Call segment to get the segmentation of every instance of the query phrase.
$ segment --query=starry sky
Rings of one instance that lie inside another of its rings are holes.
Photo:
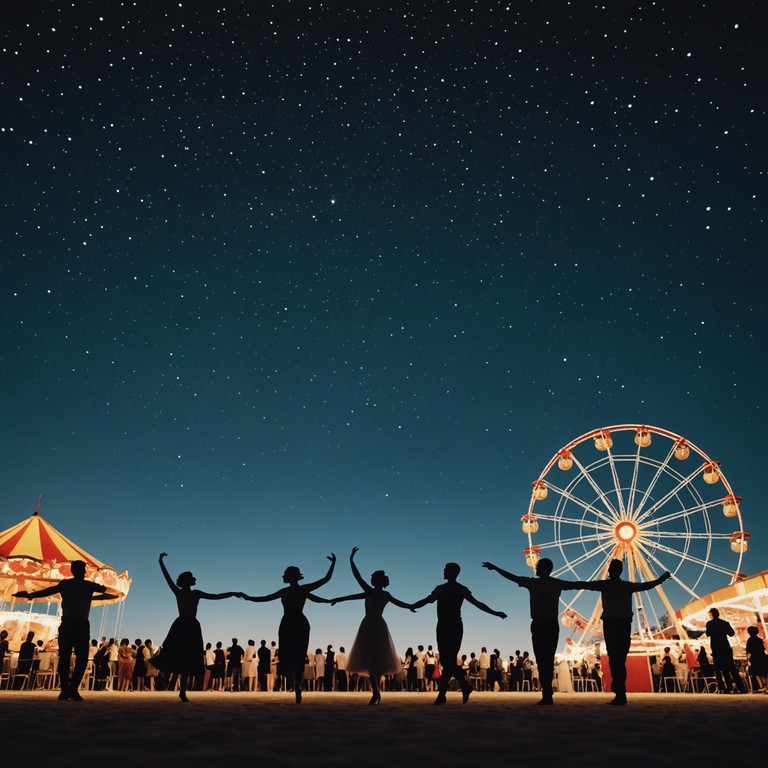
[[[41,516],[92,554],[134,578],[119,633],[162,640],[176,609],[156,562],[163,550],[171,573],[193,570],[203,590],[265,594],[280,588],[284,566],[298,564],[309,581],[324,575],[331,551],[339,557],[336,576],[319,594],[330,597],[357,591],[346,560],[355,545],[362,574],[384,568],[397,598],[416,601],[442,581],[443,563],[455,559],[475,596],[510,616],[505,622],[466,606],[464,650],[530,648],[526,592],[480,567],[485,559],[525,574],[520,516],[527,511],[532,482],[562,445],[593,428],[645,422],[686,436],[722,463],[753,537],[742,570],[752,574],[766,567],[760,441],[768,431],[765,408],[766,76],[761,2],[395,2],[47,2],[32,0],[4,8],[0,42],[2,197],[0,205],[0,528],[29,517],[42,494]],[[200,604],[205,640],[277,639],[280,606],[232,601]],[[308,604],[312,647],[351,644],[363,604],[352,602],[334,607]],[[385,614],[398,649],[434,642],[434,606],[412,614],[390,605]]]

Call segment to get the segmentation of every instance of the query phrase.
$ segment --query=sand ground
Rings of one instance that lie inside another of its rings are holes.
[[[627,708],[607,706],[611,694],[557,694],[555,707],[536,706],[537,694],[473,693],[469,704],[463,705],[459,694],[450,693],[446,706],[433,706],[434,694],[384,693],[380,706],[368,706],[369,693],[306,693],[302,705],[294,705],[292,694],[193,692],[185,705],[172,693],[86,692],[84,703],[58,702],[55,692],[0,692],[0,713],[3,725],[2,763],[48,764],[62,768],[70,766],[228,766],[331,766],[338,768],[365,766],[537,766],[635,767],[647,762],[689,766],[727,757],[727,765],[760,765],[766,760],[768,724],[768,695],[661,694],[631,694]]]

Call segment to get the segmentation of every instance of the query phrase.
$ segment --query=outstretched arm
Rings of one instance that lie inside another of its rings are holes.
[[[665,571],[660,577],[651,581],[642,583],[634,583],[633,588],[633,592],[646,591],[659,585],[671,577],[671,573],[669,571]]]
[[[119,595],[112,594],[105,592],[104,593],[92,596],[92,601],[119,599]]]
[[[331,579],[336,563],[336,557],[333,553],[327,557],[331,562],[328,571],[324,577],[314,582],[304,585],[304,590],[308,592],[313,591],[324,585]]]
[[[171,577],[166,567],[164,562],[164,558],[167,557],[167,553],[164,552],[159,555],[159,564],[163,574],[169,586],[174,593],[178,591],[179,589]]]
[[[24,599],[33,599],[39,597],[44,597],[59,593],[59,585],[53,585],[51,586],[34,592],[20,591],[11,596]]]
[[[333,605],[337,603],[361,599],[365,599],[367,593],[356,593],[348,595],[330,599],[317,598],[317,596],[313,595],[309,596],[314,600],[316,597],[316,601],[327,602]]]
[[[372,587],[368,585],[362,577],[354,561],[355,554],[359,549],[358,547],[354,547],[350,555],[350,564],[352,572],[356,580],[361,587],[364,591],[368,591],[372,589]]]
[[[437,598],[434,593],[426,597],[411,604],[411,609],[416,610],[430,603],[434,602]]]
[[[414,604],[410,604],[399,600],[391,595],[389,595],[390,602],[395,605],[404,609],[408,609],[415,613],[415,608]]]
[[[485,612],[503,619],[507,617],[507,613],[496,611],[488,606],[484,603],[478,600],[471,595],[468,595],[466,599],[472,604],[476,607]]]
[[[488,562],[484,562],[482,567],[495,571],[504,577],[520,585],[520,581],[519,577],[505,570],[500,568],[492,563]]]
[[[243,596],[243,592],[234,592],[234,591],[223,593],[207,593],[199,590],[195,590],[199,597],[205,599],[216,600],[225,599],[233,597],[239,597]]]
[[[237,596],[248,601],[257,602],[268,602],[277,599],[282,596],[283,588],[273,593],[263,596],[251,596],[244,593],[232,593]]]

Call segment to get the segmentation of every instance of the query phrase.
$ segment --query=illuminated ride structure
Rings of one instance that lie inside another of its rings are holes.
[[[656,588],[634,594],[634,621],[631,654],[656,655],[669,645],[693,655],[689,642],[708,646],[703,633],[709,608],[719,606],[722,616],[744,631],[749,624],[762,624],[762,635],[768,636],[765,624],[768,611],[768,571],[748,579],[740,572],[751,535],[744,530],[740,501],[723,473],[721,465],[688,440],[668,430],[640,424],[621,424],[590,431],[567,444],[551,458],[533,484],[529,508],[521,523],[529,542],[524,551],[527,565],[533,568],[542,556],[554,561],[554,576],[568,580],[606,579],[608,564],[614,558],[624,561],[623,580],[650,581],[668,570],[673,577]],[[569,632],[563,655],[575,661],[602,648],[601,600],[597,591],[563,591],[561,621]]]
[[[37,639],[46,642],[55,639],[60,618],[60,595],[55,595],[34,600],[14,599],[12,594],[19,591],[31,592],[45,588],[71,576],[70,563],[76,559],[86,562],[86,579],[105,585],[110,593],[118,596],[113,600],[103,600],[93,605],[102,609],[99,636],[103,635],[107,614],[106,606],[117,603],[117,620],[115,630],[119,629],[123,604],[132,583],[126,570],[121,574],[91,555],[58,531],[39,515],[40,501],[32,516],[0,533],[0,626],[9,632],[9,641],[12,648],[17,648],[28,631],[34,631]]]

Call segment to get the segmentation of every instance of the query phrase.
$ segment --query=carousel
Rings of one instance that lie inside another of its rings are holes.
[[[36,639],[41,640],[49,647],[54,646],[60,617],[60,596],[56,595],[32,600],[16,600],[12,595],[19,591],[34,592],[71,577],[70,563],[76,559],[86,562],[86,579],[102,584],[107,587],[110,594],[117,595],[113,600],[100,600],[101,620],[98,629],[99,636],[105,633],[111,604],[116,604],[114,635],[119,634],[123,604],[132,583],[127,571],[120,573],[114,568],[103,563],[66,537],[40,516],[40,500],[33,515],[0,533],[0,627],[7,631],[10,648],[17,648],[30,630],[35,632]]]

